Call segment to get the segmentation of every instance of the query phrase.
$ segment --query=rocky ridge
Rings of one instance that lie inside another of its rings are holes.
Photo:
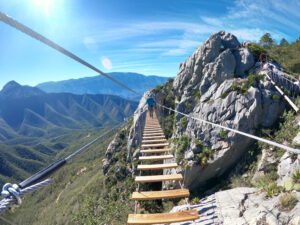
[[[254,58],[250,50],[244,45],[240,43],[234,35],[221,31],[213,35],[188,58],[185,62],[180,64],[179,72],[174,81],[170,81],[164,86],[155,88],[149,92],[156,95],[157,104],[167,106],[190,115],[248,133],[253,134],[262,129],[273,129],[286,107],[285,103],[268,80],[255,73],[255,65]],[[239,164],[240,159],[245,155],[255,141],[232,132],[227,132],[223,130],[171,112],[158,106],[157,113],[159,118],[164,118],[161,123],[175,152],[176,160],[181,166],[180,171],[185,175],[185,184],[193,192],[198,192],[206,188],[208,183],[214,183],[223,175]],[[270,197],[256,189],[248,188],[245,189],[233,189],[222,192],[217,192],[210,197],[220,196],[219,204],[211,205],[203,200],[201,208],[210,208],[207,212],[208,216],[195,224],[298,224],[299,201],[292,211],[285,213],[277,206],[281,194]],[[253,179],[260,176],[263,169],[271,164],[276,168],[278,177],[277,184],[284,185],[299,168],[300,159],[287,153],[278,158],[274,157],[274,149],[264,149]],[[144,95],[134,116],[134,121],[131,127],[127,145],[128,159],[135,159],[139,154],[139,146],[141,142],[141,132],[145,117],[145,108],[144,103],[147,95]],[[234,200],[226,198],[227,192],[232,192]],[[225,210],[237,207],[235,212]],[[256,205],[264,202],[262,208]],[[294,187],[298,200],[299,194]],[[241,207],[245,202],[249,203]]]

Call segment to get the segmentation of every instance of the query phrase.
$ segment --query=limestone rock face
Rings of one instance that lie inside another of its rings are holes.
[[[173,88],[179,98],[175,109],[195,117],[252,134],[260,127],[270,127],[278,118],[284,110],[285,104],[280,100],[274,100],[273,96],[277,94],[268,81],[260,82],[256,80],[247,86],[248,79],[245,74],[254,66],[254,58],[251,52],[246,48],[240,45],[238,41],[234,35],[223,32],[219,32],[211,36],[203,45],[198,48],[192,56],[182,63],[178,74],[175,79]],[[236,164],[241,156],[245,153],[252,140],[232,132],[226,132],[219,128],[188,118],[187,126],[182,128],[181,123],[182,116],[177,113],[176,120],[176,128],[173,137],[179,138],[186,134],[190,139],[189,147],[186,151],[185,156],[191,166],[185,172],[185,182],[192,190],[205,184],[208,180],[221,175],[228,169]],[[202,148],[197,146],[195,143],[200,141],[201,145],[210,149],[213,155],[213,159],[208,161],[207,166],[200,165],[197,158],[197,154],[201,154]]]
[[[199,204],[193,205],[183,205],[175,207],[171,210],[174,212],[191,208],[198,210],[200,217],[194,224],[201,225],[212,224],[235,225],[280,225],[284,224],[291,225],[300,225],[300,202],[298,202],[294,208],[289,211],[287,210],[283,211],[280,207],[280,199],[283,194],[270,198],[266,198],[265,194],[260,192],[254,188],[236,188],[222,191],[221,191],[209,196],[204,199],[200,200]],[[191,223],[175,223],[171,225],[191,225],[194,223],[190,222]],[[300,198],[300,193],[294,193],[294,196],[299,200]]]
[[[282,186],[286,187],[286,189],[289,189],[289,183],[293,184],[292,179],[294,173],[298,170],[300,170],[300,155],[293,155],[287,152],[281,157],[281,158],[279,163],[277,172],[278,174],[278,178],[277,183]]]
[[[241,45],[234,35],[222,31],[214,34],[207,40],[184,62],[180,64],[179,72],[171,85],[172,93],[176,96],[175,109],[194,117],[252,134],[259,128],[272,126],[282,113],[285,107],[284,101],[279,98],[277,93],[268,80],[259,80],[258,76],[248,80],[248,72],[254,65],[254,59],[252,54],[248,49]],[[171,138],[179,139],[186,135],[189,139],[188,146],[182,154],[185,159],[181,160],[187,167],[181,168],[185,176],[185,183],[192,191],[202,187],[209,181],[220,176],[237,164],[253,140],[235,133],[226,131],[206,123],[195,120],[190,117],[185,119],[182,123],[183,118],[182,114],[175,114],[175,124]],[[133,155],[138,156],[137,148],[141,142],[141,137],[146,115],[145,99],[146,94],[141,100],[139,106],[134,115],[134,119],[128,139],[128,161]],[[156,101],[161,104],[165,103],[164,94],[156,89]],[[162,109],[158,107],[158,117],[162,116]],[[204,149],[209,156],[203,156]]]

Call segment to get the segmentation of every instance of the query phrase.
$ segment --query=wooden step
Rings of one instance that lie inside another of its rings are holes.
[[[162,127],[158,124],[159,125],[147,125],[146,123],[145,128],[160,128]]]
[[[150,133],[148,134],[155,133],[161,133],[164,131],[160,130],[144,130],[144,133]]]
[[[154,132],[163,132],[163,130],[161,129],[144,129],[143,131],[144,133],[148,133],[151,132],[149,133]]]
[[[142,144],[153,143],[158,143],[165,142],[166,144],[167,140],[165,139],[154,139],[152,140],[142,140]]]
[[[168,169],[175,168],[179,165],[176,163],[165,163],[163,164],[159,164],[143,165],[138,165],[137,169],[140,170],[159,170]]]
[[[127,224],[130,225],[139,225],[158,224],[167,224],[179,222],[189,221],[193,221],[199,218],[199,214],[198,214],[197,210],[185,210],[187,211],[182,211],[174,213],[167,213],[147,214],[129,214]]]
[[[144,153],[161,153],[168,152],[172,149],[166,148],[162,149],[156,149],[142,150],[139,152]]]
[[[158,182],[174,180],[183,180],[183,178],[181,174],[172,174],[170,175],[160,175],[144,176],[136,176],[135,178],[135,182],[142,183],[149,183]]]
[[[165,136],[163,135],[160,135],[156,136],[149,136],[143,137],[143,139],[148,140],[154,139],[158,139],[165,138]]]
[[[150,132],[145,132],[144,131],[143,136],[149,136],[160,135],[160,136],[165,134],[162,132],[154,132],[148,133]]]
[[[156,155],[154,156],[141,156],[140,155],[139,160],[149,161],[150,160],[155,161],[160,160],[171,159],[175,157],[172,155]]]
[[[153,191],[137,192],[133,192],[132,197],[131,195],[131,200],[150,200],[163,199],[182,198],[189,197],[190,194],[188,189],[176,189],[174,190]]]
[[[161,143],[157,144],[142,144],[142,148],[146,148],[159,147],[164,147],[169,145],[169,143]]]
[[[162,130],[162,128],[160,127],[144,127],[144,130]]]
[[[146,128],[142,131],[147,132],[145,131],[149,132],[153,132],[157,131],[161,132],[164,131],[160,128]]]

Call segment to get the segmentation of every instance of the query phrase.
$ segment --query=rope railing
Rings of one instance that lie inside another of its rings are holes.
[[[45,180],[40,182],[33,185],[27,187],[23,189],[20,189],[19,194],[18,192],[20,198],[26,194],[30,193],[39,189],[43,187],[47,186],[52,183],[52,179],[47,179]],[[18,200],[17,198],[13,196],[8,196],[10,197],[5,198],[0,201],[0,214],[4,212],[11,207],[15,205],[18,205]]]
[[[277,143],[273,141],[262,138],[248,133],[231,128],[215,123],[196,117],[194,117],[190,115],[171,108],[165,106],[157,103],[157,105],[164,108],[179,114],[191,119],[202,122],[206,124],[212,125],[212,126],[216,127],[229,131],[245,136],[249,138],[257,140],[257,141],[265,143],[272,146],[277,147],[292,153],[300,154],[300,149],[293,148],[282,144]]]

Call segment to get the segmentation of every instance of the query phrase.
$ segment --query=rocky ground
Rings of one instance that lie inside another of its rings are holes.
[[[221,191],[209,196],[206,198],[201,200],[199,204],[186,206],[188,205],[178,206],[171,211],[175,212],[190,207],[199,211],[200,219],[194,222],[199,225],[253,225],[300,225],[300,202],[290,211],[283,211],[280,207],[280,197],[284,194],[271,198],[266,198],[264,193],[260,192],[254,188],[236,188],[228,190]],[[176,225],[183,225],[194,224],[191,222],[187,223],[176,223]],[[300,199],[300,193],[295,191],[295,195]]]

